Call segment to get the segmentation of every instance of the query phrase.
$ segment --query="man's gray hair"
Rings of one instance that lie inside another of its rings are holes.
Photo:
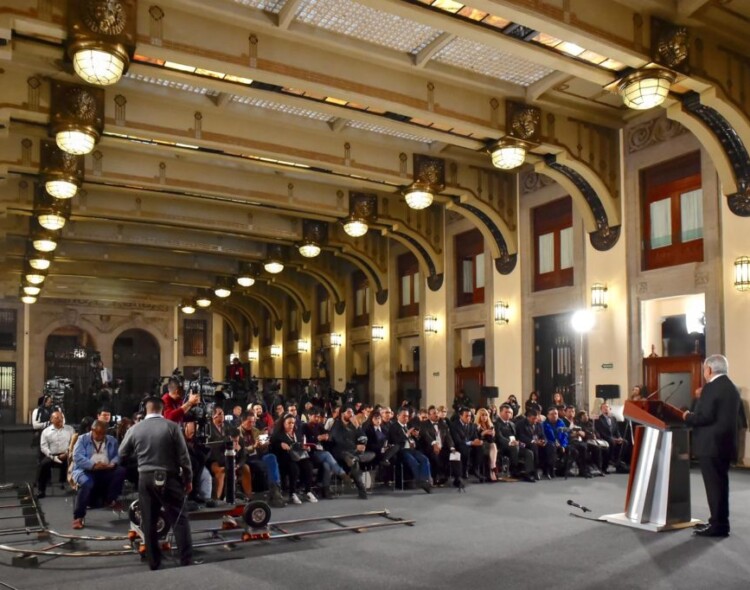
[[[703,363],[711,369],[712,374],[720,375],[728,373],[728,361],[725,356],[717,354],[708,357]]]
[[[105,430],[108,428],[108,424],[105,421],[96,419],[92,424],[91,428],[92,430],[96,429],[101,428]]]

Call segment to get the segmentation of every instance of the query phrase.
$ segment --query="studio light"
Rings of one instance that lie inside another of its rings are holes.
[[[672,84],[675,80],[675,75],[670,71],[660,68],[648,68],[635,71],[623,78],[618,85],[618,90],[626,107],[637,110],[647,110],[662,104],[667,97]]]
[[[491,149],[491,157],[493,165],[498,168],[504,170],[508,170],[516,168],[524,163],[526,155],[526,148],[512,140],[502,139]]]
[[[404,196],[407,204],[411,209],[420,210],[424,209],[430,206],[434,199],[434,195],[429,185],[425,183],[416,182],[404,191]]]

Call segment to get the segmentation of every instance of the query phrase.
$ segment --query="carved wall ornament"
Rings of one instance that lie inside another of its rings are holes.
[[[539,143],[541,135],[541,109],[513,101],[506,101],[506,135],[514,138],[533,143]]]
[[[526,172],[521,174],[521,182],[520,187],[522,196],[523,195],[529,194],[555,183],[553,179],[545,175],[534,172]]]
[[[127,15],[123,3],[118,0],[84,0],[82,10],[83,21],[91,32],[112,36],[121,34],[125,29],[127,22]]]
[[[652,16],[651,23],[651,43],[652,59],[657,63],[670,69],[682,72],[686,72],[688,64],[689,48],[689,32],[687,27],[675,25]]]
[[[442,189],[445,185],[445,160],[441,158],[437,158],[415,153],[413,156],[413,166],[414,170],[413,174],[415,182],[425,183],[438,190]]]
[[[670,140],[683,134],[688,133],[688,129],[679,123],[669,119],[664,116],[663,116],[635,125],[627,130],[626,135],[626,140],[628,153],[635,153],[648,147]]]

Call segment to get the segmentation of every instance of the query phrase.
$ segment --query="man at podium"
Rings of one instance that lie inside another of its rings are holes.
[[[736,387],[728,377],[728,361],[723,355],[711,355],[703,363],[703,372],[705,383],[700,397],[693,411],[686,411],[683,416],[685,423],[693,428],[693,440],[694,454],[698,459],[706,491],[711,516],[707,525],[696,529],[693,533],[698,536],[713,537],[727,537],[730,531],[729,516],[729,488],[728,473],[730,464],[737,456],[737,428],[741,402],[739,393]]]

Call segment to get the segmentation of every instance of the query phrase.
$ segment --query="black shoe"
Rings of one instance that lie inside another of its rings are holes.
[[[184,560],[186,561],[181,561],[181,566],[186,567],[188,566],[201,565],[204,563],[202,560],[199,560],[191,558],[192,559]]]
[[[46,492],[44,491],[39,491],[37,494],[37,498],[40,499],[42,499],[46,497]]]
[[[696,536],[707,537],[715,537],[719,538],[728,537],[730,533],[728,528],[720,527],[710,525],[705,528],[699,530],[695,530],[693,534]]]
[[[358,490],[358,498],[363,500],[367,500],[368,499],[368,495],[365,489],[363,488]]]
[[[708,528],[710,525],[707,523],[701,523],[696,525],[695,525],[693,533],[694,532],[700,530],[704,530]]]
[[[391,465],[390,461],[388,460],[384,460],[379,464],[384,467],[390,467]]]
[[[541,477],[539,473],[535,473],[534,476],[533,476],[536,481],[540,481],[541,479]]]
[[[426,493],[431,494],[432,490],[429,481],[424,480],[426,481],[419,482],[418,486],[426,492]]]
[[[160,569],[161,565],[161,563],[160,561],[155,563],[150,563],[149,566],[152,571]]]
[[[528,476],[526,476],[522,479],[525,481],[531,483],[535,483],[538,481],[538,477]]]

